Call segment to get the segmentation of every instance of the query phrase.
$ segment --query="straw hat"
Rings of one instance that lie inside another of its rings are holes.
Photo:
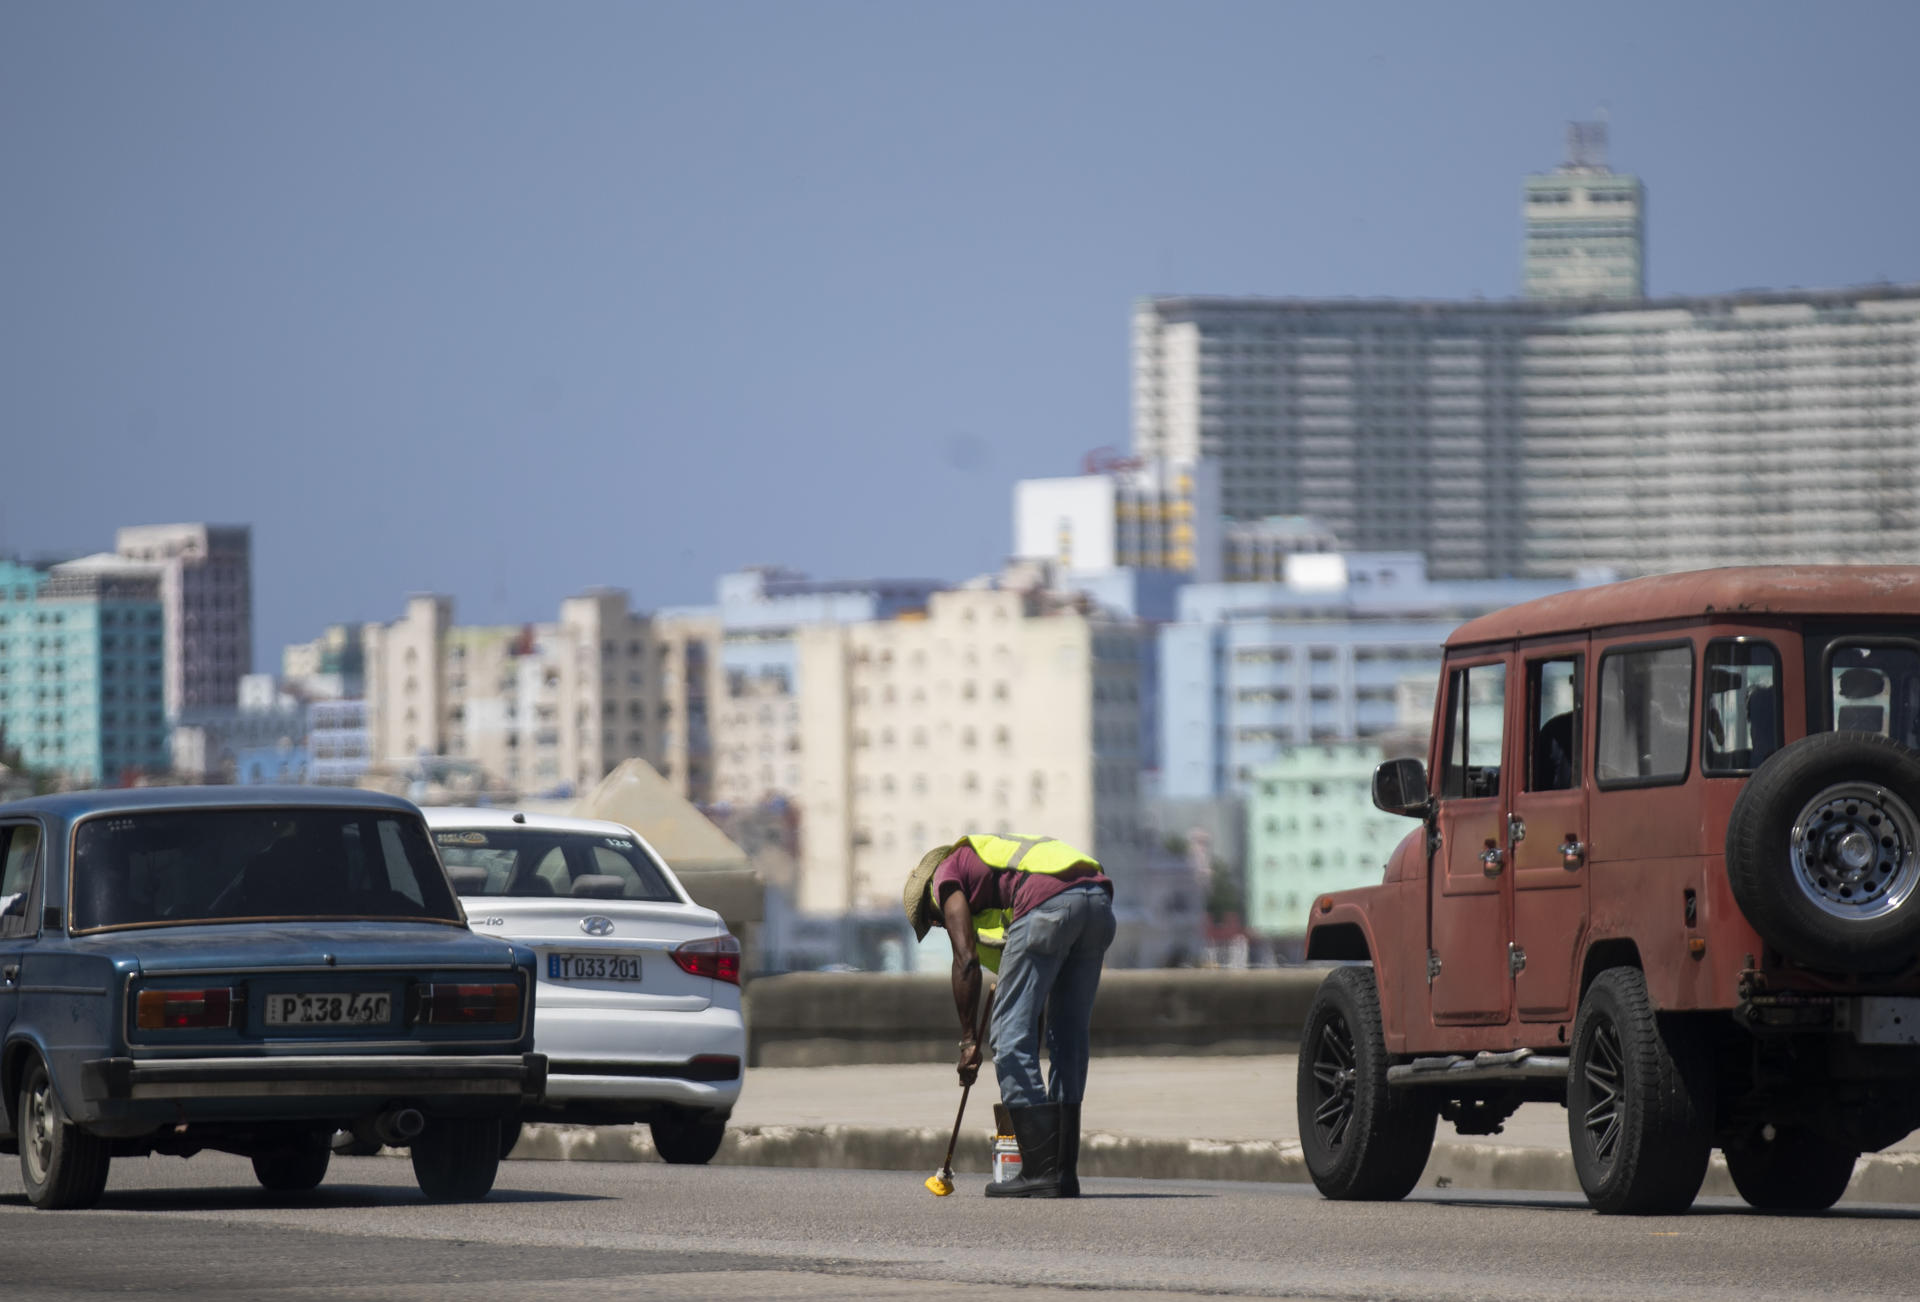
[[[907,917],[918,939],[924,939],[936,921],[936,914],[929,888],[934,874],[940,864],[954,851],[955,845],[948,844],[935,847],[924,855],[907,879],[903,893],[903,902]]]

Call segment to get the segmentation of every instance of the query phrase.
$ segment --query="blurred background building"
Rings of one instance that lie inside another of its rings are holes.
[[[1525,227],[1523,293],[1528,299],[1641,299],[1645,297],[1645,190],[1637,177],[1611,172],[1607,162],[1607,128],[1605,122],[1574,122],[1567,125],[1567,160],[1552,173],[1528,177],[1522,202]]]
[[[1135,450],[1142,457],[1218,464],[1223,514],[1231,520],[1310,514],[1352,550],[1421,552],[1436,579],[1569,575],[1591,565],[1630,575],[1735,564],[1920,560],[1920,286],[1839,291],[1789,291],[1620,303],[1607,300],[1455,302],[1161,298],[1140,305],[1135,330]]]
[[[452,597],[416,594],[399,620],[363,628],[366,728],[375,765],[403,768],[423,756],[456,759],[475,765],[500,790],[554,795],[585,790],[627,758],[643,758],[690,800],[708,799],[707,673],[711,642],[696,625],[633,613],[624,590],[600,588],[563,601],[555,623],[517,626],[456,626]]]
[[[1436,682],[1444,640],[1456,626],[1475,616],[1571,587],[1567,580],[1431,581],[1419,554],[1314,553],[1290,558],[1283,582],[1190,585],[1180,593],[1180,619],[1159,629],[1162,733],[1159,795],[1190,800],[1245,795],[1257,769],[1279,758],[1290,744],[1378,738],[1406,727],[1398,702],[1406,682]]]
[[[25,769],[41,771],[75,785],[111,784],[169,768],[169,731],[165,709],[166,663],[161,576],[150,571],[87,567],[46,569],[0,560],[0,739]]]

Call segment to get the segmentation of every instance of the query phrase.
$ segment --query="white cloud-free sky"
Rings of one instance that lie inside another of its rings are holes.
[[[1012,480],[1074,471],[1088,448],[1127,444],[1128,317],[1135,297],[1162,292],[1500,297],[1518,290],[1521,178],[1561,161],[1563,122],[1608,109],[1615,166],[1648,182],[1651,290],[1661,293],[1919,280],[1920,5],[1909,3],[952,3],[416,3],[400,4],[15,3],[0,13],[0,553],[47,554],[109,547],[115,524],[197,519],[254,524],[257,661],[334,620],[393,618],[410,589],[452,592],[466,622],[550,619],[559,597],[596,583],[629,587],[641,608],[709,600],[715,575],[746,563],[785,563],[823,575],[965,575],[993,568],[1007,551]]]

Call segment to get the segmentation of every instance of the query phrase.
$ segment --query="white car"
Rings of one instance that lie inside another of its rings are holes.
[[[523,1120],[594,1124],[649,1123],[656,1148],[668,1163],[706,1163],[716,1154],[742,1085],[746,1044],[741,1008],[739,945],[716,913],[693,903],[659,855],[636,832],[619,823],[476,808],[423,809],[434,843],[476,932],[512,939],[538,951],[534,1046],[548,1061],[545,1093],[520,1114]],[[518,1122],[507,1125],[503,1153],[519,1135]]]

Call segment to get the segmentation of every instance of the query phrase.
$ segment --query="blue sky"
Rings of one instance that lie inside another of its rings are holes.
[[[717,573],[748,563],[785,563],[822,575],[968,575],[995,567],[1006,551],[1012,480],[1074,471],[1089,448],[1127,443],[1127,327],[1134,298],[1164,292],[1457,297],[1517,292],[1520,180],[1560,161],[1564,121],[1608,107],[1615,165],[1646,180],[1654,293],[1920,280],[1917,4],[823,3],[11,4],[0,8],[0,551],[32,555],[108,547],[115,524],[197,519],[253,523],[259,666],[332,620],[394,618],[408,590],[453,592],[465,622],[550,619],[560,597],[595,583],[629,587],[640,608],[707,600]]]

